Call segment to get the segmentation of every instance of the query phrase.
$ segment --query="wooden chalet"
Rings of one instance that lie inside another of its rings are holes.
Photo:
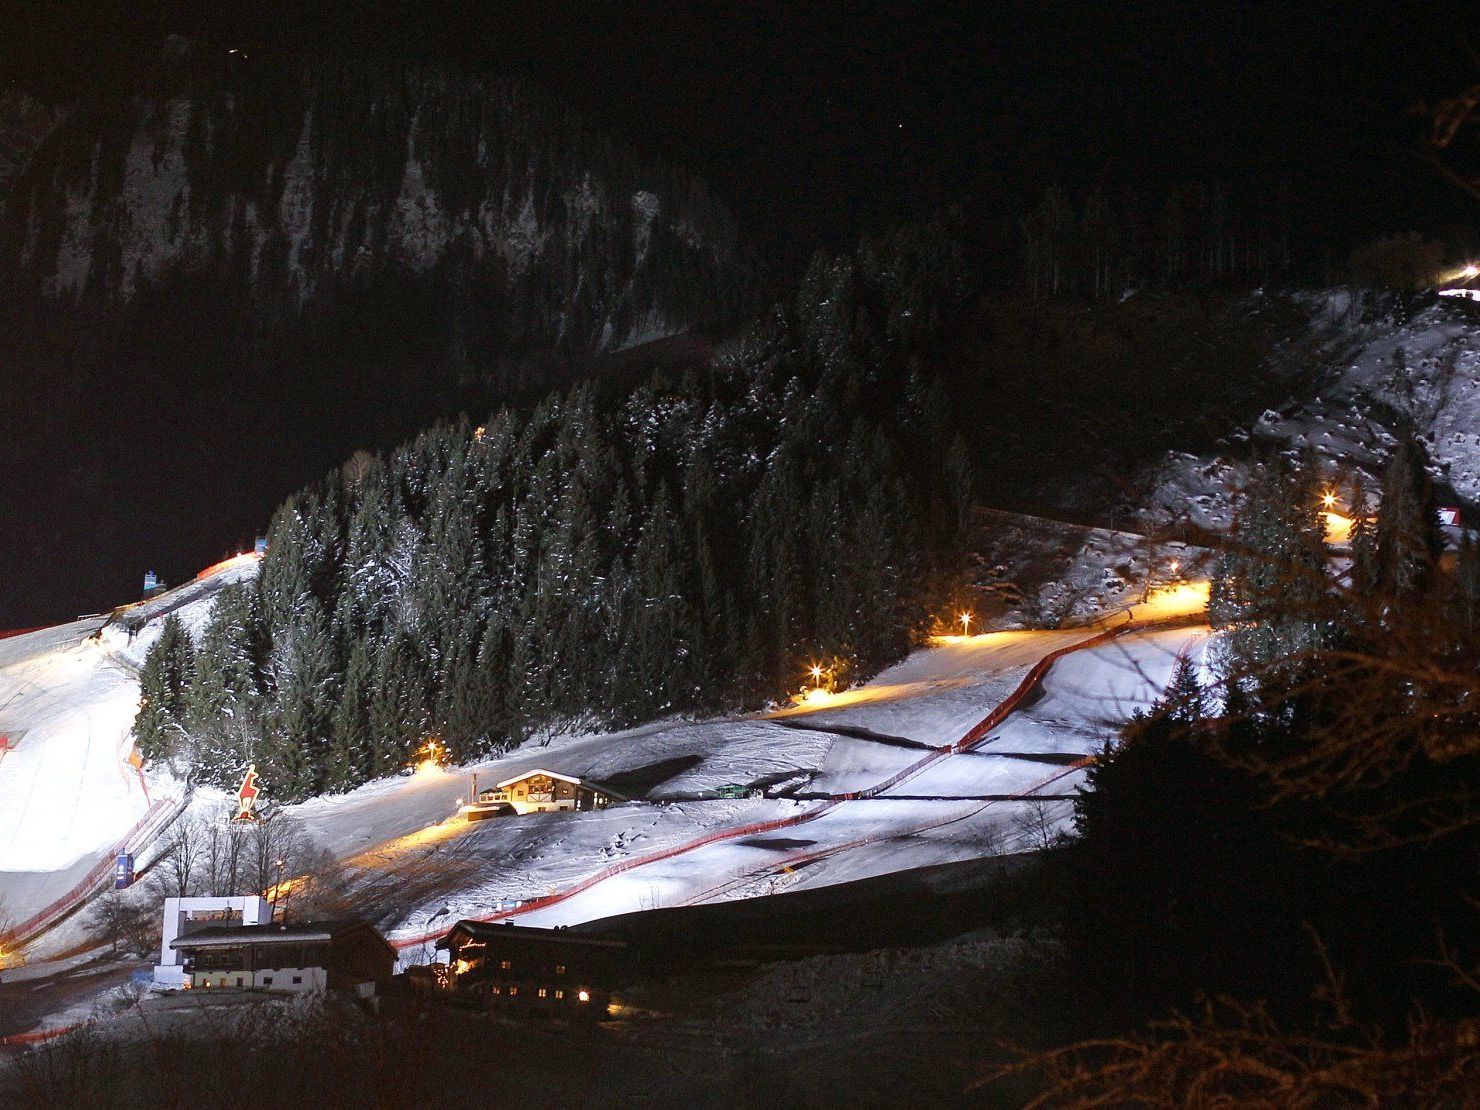
[[[603,808],[626,799],[603,786],[574,777],[543,769],[535,769],[512,777],[483,790],[475,790],[474,801],[463,809],[470,821],[511,812],[519,814],[556,810],[585,811]]]
[[[330,989],[356,989],[366,983],[384,983],[393,976],[397,953],[375,928],[363,921],[328,921],[291,924],[278,923],[210,926],[176,938],[169,946],[185,958],[185,979],[194,990],[230,988],[294,993]]]
[[[606,1016],[612,988],[625,959],[627,942],[577,935],[563,929],[547,929],[463,920],[437,942],[437,948],[447,953],[453,991],[478,1000],[483,1006],[543,1016],[598,1020]]]

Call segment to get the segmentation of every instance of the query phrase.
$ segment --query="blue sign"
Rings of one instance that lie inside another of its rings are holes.
[[[120,853],[117,857],[115,871],[115,889],[125,889],[132,885],[135,879],[134,860],[131,853]]]

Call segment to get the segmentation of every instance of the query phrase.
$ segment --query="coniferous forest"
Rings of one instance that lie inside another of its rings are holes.
[[[817,256],[790,302],[778,306],[732,347],[685,371],[664,370],[632,389],[595,381],[549,397],[531,412],[502,411],[482,423],[443,423],[379,458],[361,454],[278,509],[259,578],[225,590],[195,641],[175,622],[165,630],[146,662],[137,737],[147,758],[184,757],[202,780],[225,785],[253,761],[279,801],[344,789],[399,769],[433,736],[458,760],[497,752],[529,738],[763,703],[795,689],[809,660],[825,659],[837,677],[868,674],[899,658],[959,587],[971,486],[967,454],[930,372],[934,340],[968,292],[958,249],[943,220],[865,242],[852,256]]]
[[[1269,458],[1257,465],[1213,574],[1209,619],[1222,636],[1204,674],[1184,659],[1159,707],[1134,719],[1089,771],[1090,786],[1076,798],[1077,837],[1064,860],[1066,949],[1091,1028],[1122,1030],[1161,1021],[1134,1037],[1048,1055],[1034,1062],[1066,1105],[1087,1105],[1106,1094],[1134,1102],[1170,1090],[1207,1090],[1200,1104],[1321,1105],[1472,1105],[1473,1089],[1474,900],[1463,880],[1480,856],[1475,815],[1480,771],[1474,752],[1473,676],[1480,653],[1480,553],[1468,539],[1451,557],[1443,553],[1428,455],[1420,439],[1407,436],[1390,451],[1377,500],[1352,488],[1351,563],[1335,574],[1323,552],[1320,486],[1314,459]]]

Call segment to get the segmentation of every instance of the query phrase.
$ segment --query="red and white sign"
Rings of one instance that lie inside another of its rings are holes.
[[[255,807],[260,790],[257,784],[259,777],[255,770],[255,764],[251,764],[248,769],[239,788],[237,796],[238,802],[238,810],[233,820],[246,821],[256,820]]]
[[[1457,507],[1439,507],[1437,510],[1439,521],[1443,526],[1457,526],[1461,524],[1460,511]]]

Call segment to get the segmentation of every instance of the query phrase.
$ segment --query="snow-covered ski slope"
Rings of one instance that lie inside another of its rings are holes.
[[[1081,778],[1070,763],[1099,747],[1124,718],[1159,695],[1179,654],[1201,650],[1202,630],[1139,631],[1057,661],[1038,692],[971,751],[944,753],[1012,692],[1044,655],[1088,639],[1092,631],[1012,631],[939,641],[856,689],[770,713],[723,720],[661,722],[615,734],[560,737],[457,772],[429,770],[288,807],[315,838],[354,869],[371,910],[402,939],[464,916],[482,916],[565,891],[626,860],[641,867],[528,917],[532,923],[564,923],[654,906],[757,893],[780,885],[824,883],[1028,846],[1033,836],[1017,818],[1024,804],[1012,798],[1053,777],[1051,794],[1061,799]],[[0,729],[19,740],[0,761],[0,894],[13,921],[78,890],[77,885],[159,801],[182,799],[182,785],[161,769],[143,775],[129,763],[138,668],[168,613],[199,629],[219,588],[255,573],[256,561],[246,557],[219,565],[187,585],[123,612],[0,641]],[[538,767],[604,782],[638,800],[595,813],[526,815],[469,825],[454,816],[476,770],[483,785]],[[838,796],[874,789],[938,750],[942,758],[878,796],[837,803]],[[1196,593],[1145,609],[1150,619],[1198,609]],[[719,799],[720,786],[765,790],[767,797]],[[1039,825],[1062,826],[1068,803],[1056,801]],[[805,866],[775,872],[789,855],[806,854]],[[648,864],[651,855],[673,850],[670,859]]]
[[[1064,827],[1085,756],[1095,753],[1130,714],[1160,696],[1178,656],[1202,654],[1206,628],[1141,629],[1059,658],[1032,693],[969,751],[949,750],[1002,703],[1045,655],[1095,638],[1091,631],[1004,632],[947,641],[919,651],[858,689],[809,705],[744,720],[656,725],[626,733],[528,747],[478,769],[483,782],[540,766],[609,781],[652,767],[675,772],[651,791],[648,802],[577,814],[540,814],[426,828],[437,801],[448,814],[470,785],[464,776],[432,772],[293,807],[319,836],[344,851],[374,823],[377,838],[394,825],[409,832],[354,859],[367,899],[390,910],[384,921],[399,942],[413,949],[460,917],[510,917],[531,925],[569,924],[641,909],[765,893],[783,887],[817,885],[1030,847]],[[711,797],[719,785],[779,781],[791,795],[730,801]],[[930,765],[874,797],[846,797],[876,787],[923,761]],[[536,903],[509,913],[515,901]]]
[[[143,847],[129,837],[154,833],[182,799],[182,785],[162,769],[139,770],[130,733],[138,702],[137,670],[168,612],[177,612],[191,625],[205,620],[211,598],[224,585],[255,572],[256,560],[248,557],[217,566],[184,586],[126,610],[112,620],[99,616],[0,640],[0,735],[7,739],[0,760],[0,914],[14,928],[69,893],[120,846]],[[130,638],[126,625],[137,622],[139,632]]]

